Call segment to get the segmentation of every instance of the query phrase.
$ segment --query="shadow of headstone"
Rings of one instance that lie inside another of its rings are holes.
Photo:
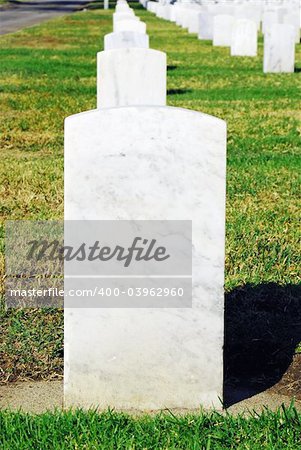
[[[281,380],[291,363],[297,346],[301,341],[301,286],[293,285],[281,286],[275,283],[268,283],[255,286],[247,285],[235,288],[225,296],[225,329],[224,352],[224,406],[228,407],[237,402],[268,389]]]

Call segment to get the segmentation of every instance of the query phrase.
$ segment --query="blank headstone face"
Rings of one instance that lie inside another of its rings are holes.
[[[117,22],[126,20],[127,21],[140,21],[140,19],[133,14],[123,13],[114,13],[113,16],[113,29],[115,29],[116,25]]]
[[[183,26],[184,17],[186,8],[182,6],[179,6],[182,4],[178,4],[180,5],[175,8],[177,8],[176,19],[176,24],[180,26]]]
[[[226,128],[224,122],[208,115],[178,108],[141,106],[95,110],[69,117],[65,123],[65,220],[192,220],[193,266],[193,299],[191,308],[104,308],[100,309],[78,308],[65,308],[65,407],[78,406],[87,408],[96,405],[103,409],[110,407],[127,410],[158,410],[164,408],[178,408],[221,407],[223,379],[223,299],[225,224]],[[74,285],[75,280],[65,280],[65,290]]]
[[[199,7],[198,9],[194,8],[190,7],[192,8],[187,8],[183,11],[182,18],[182,27],[188,29],[189,32],[198,32],[198,27],[196,24],[198,23],[196,19],[199,12]],[[189,31],[189,29],[196,29],[196,31]]]
[[[235,21],[233,29],[232,37],[231,50],[231,56],[257,56],[257,26],[255,22],[248,20],[244,19],[240,19]]]
[[[238,4],[235,8],[235,18],[238,19],[244,19],[251,20],[256,23],[257,29],[258,30],[260,29],[261,17],[262,13],[261,9],[259,5],[254,5],[250,4],[250,5],[243,3],[245,4],[239,5]]]
[[[146,33],[146,25],[145,23],[140,21],[141,20],[121,20],[114,23],[113,30],[115,32],[127,31],[131,31],[141,33]]]
[[[267,28],[264,38],[264,62],[263,69],[265,73],[274,72],[294,72],[295,52],[295,29],[292,25],[282,24],[274,24]]]
[[[122,20],[128,20],[130,16],[130,18],[134,18],[138,19],[135,15],[133,11],[131,10],[127,10],[129,11],[121,12],[115,12],[113,15],[113,21]]]
[[[159,4],[156,10],[156,13],[157,17],[162,18],[163,18],[163,13],[164,5]]]
[[[123,4],[117,4],[115,10],[117,12],[127,12],[131,11],[131,8],[125,3]]]
[[[279,15],[278,13],[278,9],[276,8],[273,9],[264,11],[263,13],[262,26],[262,32],[265,33],[267,29],[271,27],[271,25],[275,24],[280,23]]]
[[[300,41],[300,20],[301,22],[300,13],[300,6],[299,8],[297,4],[297,7],[291,8],[286,10],[286,12],[283,17],[282,23],[286,24],[290,24],[294,26],[295,32],[295,43],[299,43]]]
[[[176,9],[174,4],[170,5],[169,4],[170,10],[170,16],[169,20],[172,22],[176,22]]]
[[[166,105],[166,54],[157,50],[138,48],[125,48],[121,49],[111,50],[97,53],[97,108],[118,107],[132,105]]]
[[[213,38],[213,16],[211,13],[207,12],[203,12],[199,14],[198,13],[199,23],[199,33],[198,35],[199,39],[210,40],[214,39]]]
[[[152,12],[155,13],[156,13],[157,9],[159,5],[159,3],[157,2],[156,2],[151,1],[147,2],[147,9]]]
[[[156,15],[160,18],[164,18],[162,19],[168,20],[170,19],[170,15],[171,11],[170,5],[161,5],[159,4],[156,10]]]
[[[227,15],[216,15],[213,20],[213,46],[226,46],[230,47],[232,40],[232,33],[235,20],[233,16]]]
[[[215,15],[230,15],[234,16],[235,12],[235,6],[229,4],[223,3],[219,3],[217,4],[208,4],[208,11],[214,14]]]
[[[199,31],[199,14],[201,14],[197,11],[194,11],[189,17],[188,29],[189,33],[198,33]]]
[[[110,50],[124,48],[149,48],[149,37],[147,34],[134,32],[130,31],[125,31],[121,32],[115,33],[110,33],[104,36],[104,50]]]
[[[185,8],[182,10],[181,25],[182,27],[186,29],[188,29],[189,23],[189,19],[192,12],[187,8]]]

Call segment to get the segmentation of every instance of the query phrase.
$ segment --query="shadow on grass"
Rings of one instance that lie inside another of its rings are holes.
[[[295,65],[294,72],[296,73],[300,73],[301,71],[301,67],[296,67]]]
[[[167,91],[167,95],[181,95],[192,92],[192,89],[168,89]]]
[[[275,385],[283,376],[292,362],[296,347],[301,341],[301,286],[292,285],[280,286],[274,283],[269,283],[256,286],[248,285],[236,288],[225,296],[225,331],[224,354],[224,403],[226,407],[251,396],[259,393]]]
[[[178,66],[174,65],[167,65],[167,71],[171,71],[176,70]]]

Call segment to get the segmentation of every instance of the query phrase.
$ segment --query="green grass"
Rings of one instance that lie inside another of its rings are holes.
[[[280,409],[275,413],[268,411],[263,412],[260,416],[254,414],[248,417],[234,417],[227,415],[223,416],[217,413],[186,415],[182,417],[176,417],[170,414],[164,414],[134,418],[127,415],[110,412],[99,414],[93,411],[84,413],[84,411],[47,413],[36,416],[20,413],[0,412],[0,427],[1,431],[0,442],[1,450],[17,450],[22,449],[31,450],[58,450],[77,449],[96,450],[100,449],[109,450],[205,450],[223,450],[227,449],[246,450],[288,450],[299,449],[301,445],[301,416],[291,407],[287,409]]]
[[[255,304],[268,297],[269,303],[281,293],[283,304],[282,315],[288,310],[284,300],[290,300],[290,286],[294,289],[300,282],[299,274],[298,243],[300,237],[298,219],[300,184],[300,74],[262,74],[262,37],[260,41],[258,58],[230,58],[228,49],[212,47],[210,42],[202,41],[171,23],[159,19],[140,8],[136,12],[147,24],[152,47],[168,53],[168,105],[193,109],[217,116],[228,122],[227,212],[226,275],[227,302],[244,302],[237,293],[246,292]],[[102,49],[104,35],[111,31],[112,11],[93,10],[59,18],[11,35],[1,36],[1,67],[0,84],[2,102],[1,147],[1,211],[2,223],[8,219],[58,219],[63,217],[63,123],[65,116],[96,107],[96,53]],[[0,376],[3,381],[25,378],[44,378],[62,375],[62,334],[63,320],[61,311],[8,311],[1,307]],[[281,336],[275,336],[276,331],[263,337],[275,346],[281,345]],[[297,67],[301,69],[301,50],[298,44],[296,57]],[[261,286],[269,286],[268,291],[260,298]],[[290,323],[286,320],[286,327],[290,329]],[[239,349],[249,353],[249,348]]]

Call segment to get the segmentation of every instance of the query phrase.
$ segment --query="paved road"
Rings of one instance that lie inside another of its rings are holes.
[[[21,29],[50,19],[57,16],[67,14],[79,9],[84,8],[89,2],[89,0],[34,0],[22,2],[14,1],[0,10],[0,34],[5,34],[14,32]]]

